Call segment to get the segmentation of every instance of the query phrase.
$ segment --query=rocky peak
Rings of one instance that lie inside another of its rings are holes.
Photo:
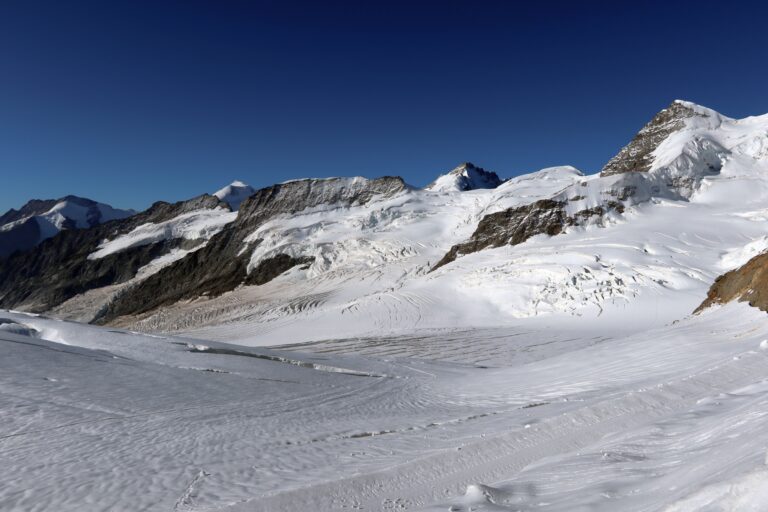
[[[259,223],[274,215],[282,213],[292,213],[322,205],[348,206],[365,204],[377,197],[387,198],[406,190],[408,187],[401,177],[386,176],[381,178],[369,179],[361,177],[294,180],[264,188],[257,191],[244,201],[241,206],[238,222]]]
[[[503,182],[495,172],[487,171],[484,169],[476,166],[470,162],[465,162],[452,170],[446,174],[442,175],[425,188],[432,191],[464,191],[480,189],[493,189],[499,186]]]
[[[311,259],[277,255],[249,273],[248,265],[251,249],[259,244],[261,240],[245,241],[262,224],[277,215],[294,213],[316,207],[341,207],[366,204],[378,198],[388,198],[405,191],[409,188],[400,177],[385,177],[373,179],[355,178],[308,179],[294,180],[260,189],[244,200],[240,207],[237,219],[213,237],[205,247],[168,266],[118,297],[105,310],[99,321],[105,322],[120,316],[145,313],[155,308],[185,299],[203,296],[215,296],[231,290],[242,284],[263,284],[291,267],[309,263]]]
[[[46,200],[32,199],[25,204],[18,210],[12,208],[0,217],[0,226],[32,216],[41,214],[46,212],[56,205],[59,200]]]
[[[672,134],[686,128],[689,119],[696,118],[707,118],[719,125],[722,116],[713,111],[690,102],[676,100],[672,104],[655,115],[637,134],[629,143],[625,146],[601,169],[600,176],[608,176],[632,172],[648,172],[653,164],[654,155],[653,154],[660,144]]]

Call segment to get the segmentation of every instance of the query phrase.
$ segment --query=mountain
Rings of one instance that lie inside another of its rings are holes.
[[[570,166],[551,167],[503,181],[492,188],[413,188],[398,177],[300,179],[240,194],[238,185],[175,203],[157,202],[141,213],[79,229],[65,229],[28,250],[0,260],[0,416],[7,427],[0,450],[7,476],[0,480],[0,502],[15,510],[114,510],[336,511],[341,510],[750,510],[767,503],[768,319],[768,115],[735,120],[689,102],[676,101],[655,115],[599,172],[587,175]],[[26,212],[47,211],[52,206],[32,203]]]
[[[214,193],[213,195],[223,202],[227,203],[233,211],[237,211],[240,205],[244,200],[256,191],[251,186],[239,181],[235,181]]]
[[[228,205],[214,196],[204,195],[188,200],[172,204],[160,201],[141,213],[120,219],[111,220],[87,229],[68,229],[46,239],[34,248],[25,252],[16,252],[0,263],[0,304],[36,311],[47,311],[75,298],[71,307],[80,312],[80,302],[92,307],[84,317],[75,314],[75,318],[89,320],[111,297],[176,260],[198,249],[224,225],[235,218]]]
[[[248,344],[274,343],[278,339],[304,340],[474,325],[507,325],[525,318],[549,318],[578,329],[580,317],[630,330],[684,318],[699,307],[717,277],[748,262],[740,255],[751,246],[750,258],[766,233],[761,222],[768,197],[768,115],[735,120],[690,102],[676,101],[658,113],[598,174],[586,175],[570,166],[548,168],[504,181],[470,163],[458,167],[424,189],[409,187],[400,177],[299,179],[250,192],[237,182],[181,214],[178,210],[150,221],[139,214],[137,221],[88,229],[76,236],[60,234],[22,258],[12,258],[0,267],[0,307],[23,309],[142,330],[178,331],[208,337],[222,336]],[[73,266],[67,275],[54,271],[63,262]]]
[[[436,180],[426,187],[426,190],[438,192],[443,192],[464,191],[482,189],[494,189],[503,183],[496,173],[487,171],[469,162],[465,162],[444,175],[439,176]]]
[[[56,200],[30,200],[20,210],[11,209],[0,217],[0,258],[4,258],[16,251],[25,251],[34,247],[42,241],[49,238],[66,229],[86,229],[111,220],[124,218],[134,214],[133,210],[123,210],[115,209],[108,205],[88,199],[70,195]]]

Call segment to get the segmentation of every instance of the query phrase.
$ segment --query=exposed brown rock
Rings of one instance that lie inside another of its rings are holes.
[[[572,216],[568,216],[565,211],[565,202],[551,199],[543,199],[530,204],[487,215],[480,222],[477,228],[468,241],[452,246],[442,259],[432,267],[431,271],[454,261],[460,256],[470,254],[488,248],[500,247],[506,245],[517,245],[536,235],[543,234],[553,236],[561,233],[566,227],[583,225],[589,222],[595,222],[593,218],[597,217],[596,222],[602,223],[602,219],[609,211],[624,212],[624,205],[616,201],[607,201],[602,205],[584,209],[577,212]]]
[[[722,304],[734,301],[747,302],[752,306],[768,312],[768,253],[764,253],[754,257],[741,267],[726,273],[718,277],[710,288],[706,300],[694,311],[697,313],[715,304]]]
[[[535,235],[542,234],[555,235],[561,232],[567,221],[563,202],[545,199],[527,205],[511,208],[495,213],[487,215],[480,221],[476,230],[468,241],[453,246],[449,251],[431,270],[434,270],[453,261],[459,256],[479,251],[486,248],[520,244]]]

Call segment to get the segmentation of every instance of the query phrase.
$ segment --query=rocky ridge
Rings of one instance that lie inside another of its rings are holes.
[[[178,301],[203,296],[216,296],[245,284],[262,284],[294,266],[310,263],[311,259],[280,254],[258,264],[253,272],[249,272],[250,254],[261,240],[245,241],[261,224],[274,217],[314,208],[341,208],[368,203],[378,197],[386,198],[409,190],[404,181],[398,177],[383,177],[378,179],[350,178],[311,179],[291,181],[258,190],[241,204],[237,219],[212,238],[206,246],[162,270],[118,297],[106,308],[98,321],[103,323],[124,315],[138,315]]]
[[[446,174],[439,177],[425,188],[425,190],[446,192],[459,191],[465,191],[483,189],[492,189],[496,188],[504,182],[495,172],[489,171],[477,166],[470,162],[465,162],[452,170]]]
[[[105,221],[126,218],[135,213],[131,210],[123,210],[115,209],[108,205],[85,198],[70,195],[58,199],[46,200],[33,199],[18,210],[11,209],[0,217],[0,259],[5,258],[17,251],[26,251],[33,248],[42,241],[53,236],[62,230],[91,228]]]
[[[0,307],[24,309],[35,312],[45,311],[76,295],[92,289],[123,282],[133,277],[139,269],[161,255],[174,248],[189,247],[195,245],[180,239],[171,239],[130,249],[98,259],[89,259],[89,255],[96,251],[102,242],[130,232],[139,225],[163,222],[188,212],[202,209],[229,208],[217,198],[207,194],[192,199],[176,203],[157,202],[145,211],[127,218],[110,221],[90,228],[65,230],[41,243],[32,250],[16,253],[0,263]]]

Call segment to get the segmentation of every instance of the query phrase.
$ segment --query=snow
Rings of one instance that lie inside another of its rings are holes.
[[[127,217],[134,214],[134,210],[126,210],[116,209],[106,204],[101,203],[87,204],[87,200],[74,197],[69,197],[58,202],[47,211],[41,214],[23,218],[0,226],[0,231],[9,231],[33,218],[40,228],[40,241],[54,236],[67,227],[71,226],[78,229],[88,228],[96,224]]]
[[[765,510],[768,436],[768,316],[744,303],[716,306],[692,316],[715,278],[765,250],[768,195],[768,116],[734,120],[689,103],[696,114],[658,147],[649,172],[599,177],[563,165],[512,179],[492,189],[407,190],[352,206],[325,204],[270,219],[248,236],[249,270],[277,253],[316,258],[308,268],[294,268],[266,285],[241,287],[217,297],[186,301],[120,324],[102,328],[7,310],[0,317],[0,510],[90,510],[287,511],[383,510],[708,511]],[[606,204],[627,187],[634,189],[621,214],[613,211],[552,237],[538,235],[519,245],[482,250],[430,271],[452,245],[468,239],[484,215],[550,198],[562,203],[568,214]],[[221,209],[190,213],[162,224],[149,224],[101,245],[94,258],[147,243],[175,238],[205,241],[238,215]],[[76,296],[66,307],[91,310],[121,292],[121,285]],[[176,249],[139,270],[138,281],[194,249]],[[315,192],[329,196],[340,187],[365,187],[364,178],[322,181]]]
[[[235,181],[214,193],[213,195],[217,197],[222,201],[228,204],[233,211],[237,211],[241,203],[256,191],[248,185],[240,181]]]
[[[138,247],[167,240],[178,239],[207,241],[222,229],[227,224],[235,220],[237,213],[229,211],[222,208],[203,209],[185,213],[174,218],[160,223],[148,223],[138,226],[128,233],[117,237],[111,240],[105,240],[100,244],[98,249],[89,255],[88,259],[98,259],[131,248]]]
[[[628,336],[596,326],[578,333],[541,323],[522,322],[513,327],[457,332],[438,330],[412,337],[261,349],[94,327],[12,312],[0,312],[1,317],[40,333],[37,338],[0,330],[0,385],[0,455],[6,469],[0,476],[0,508],[7,510],[121,510],[325,511],[350,509],[379,510],[527,510],[756,510],[764,503],[765,455],[768,444],[768,386],[764,372],[768,354],[756,348],[768,334],[765,314],[737,303],[667,326]],[[52,336],[68,344],[49,343]]]
[[[701,303],[714,279],[766,249],[764,222],[768,217],[768,116],[734,120],[699,106],[692,109],[699,114],[684,120],[685,128],[669,136],[657,149],[650,171],[602,177],[587,176],[570,166],[550,168],[508,180],[496,188],[447,192],[411,189],[396,196],[349,207],[330,204],[276,217],[256,229],[246,241],[263,240],[254,248],[242,248],[250,254],[249,269],[278,254],[316,258],[306,270],[296,268],[263,286],[241,288],[208,301],[180,304],[125,324],[140,330],[173,332],[255,346],[346,337],[407,334],[419,329],[505,326],[522,319],[543,317],[576,330],[585,318],[602,326],[634,332],[650,324],[663,325],[688,315]],[[564,204],[569,216],[615,199],[628,187],[635,192],[624,201],[625,212],[610,211],[554,237],[536,236],[520,245],[489,249],[463,256],[431,273],[430,269],[453,245],[468,239],[484,215],[549,197]]]
[[[439,177],[424,189],[435,192],[456,192],[481,189],[494,189],[500,185],[501,181],[495,173],[488,172],[475,166],[470,163],[465,163],[452,170],[448,173]]]

